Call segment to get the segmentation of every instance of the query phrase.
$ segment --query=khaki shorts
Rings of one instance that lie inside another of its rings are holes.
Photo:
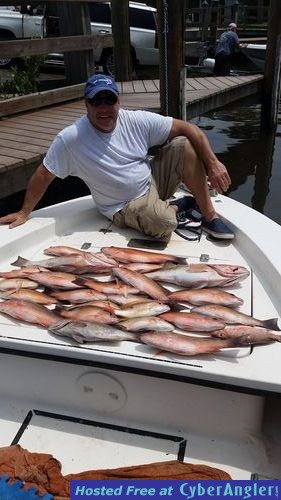
[[[184,149],[186,137],[176,137],[160,149],[158,153],[151,159],[151,184],[148,192],[144,195],[128,203],[118,212],[114,215],[113,220],[116,225],[120,227],[131,227],[147,235],[167,241],[169,240],[173,231],[177,226],[177,220],[175,211],[166,200],[170,198],[176,190],[182,179],[184,160]]]

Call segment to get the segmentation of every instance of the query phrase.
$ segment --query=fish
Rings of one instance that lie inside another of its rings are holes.
[[[231,278],[235,278],[239,277],[240,280],[245,279],[250,275],[250,272],[245,266],[237,265],[221,264],[203,263],[190,263],[190,269],[193,270],[203,271],[204,270],[213,269],[220,275],[224,277]]]
[[[232,309],[225,306],[217,305],[211,305],[205,305],[191,308],[191,311],[200,314],[223,320],[226,324],[238,324],[252,326],[258,326],[269,329],[276,330],[280,330],[277,323],[279,318],[273,318],[265,320],[260,320],[246,314],[237,311]]]
[[[85,252],[82,250],[67,246],[51,246],[43,250],[45,255],[59,256],[76,255],[74,254],[83,255]]]
[[[210,332],[224,328],[225,324],[224,322],[213,318],[204,318],[202,315],[191,312],[167,312],[160,315],[161,318],[175,325],[176,327],[186,331],[197,332]]]
[[[202,288],[200,289],[180,290],[170,293],[169,296],[170,299],[195,305],[215,304],[228,306],[229,307],[237,307],[243,304],[243,299],[239,298],[235,294],[231,293],[221,290],[213,288]]]
[[[72,320],[84,321],[94,323],[113,324],[118,322],[119,320],[115,315],[101,308],[90,305],[85,305],[81,307],[77,306],[70,309],[64,309],[57,306],[55,310],[59,315],[65,318]]]
[[[70,290],[81,287],[73,281],[78,277],[74,274],[62,272],[44,271],[45,272],[34,273],[32,276],[34,280],[38,283],[48,288],[53,288],[57,289]]]
[[[88,288],[78,288],[73,290],[53,291],[49,292],[50,296],[55,298],[60,301],[64,301],[75,304],[86,303],[84,302],[99,300],[106,300],[107,296],[104,294]]]
[[[82,287],[87,287],[89,288],[105,294],[111,294],[115,295],[116,294],[128,296],[126,295],[130,294],[138,294],[139,290],[133,287],[128,285],[110,282],[106,282],[98,281],[92,278],[75,277],[74,283]]]
[[[76,249],[72,247],[66,246],[52,246],[44,250],[44,254],[48,255],[57,256],[66,256],[73,255],[90,256],[101,263],[106,264],[110,266],[117,266],[118,264],[116,260],[107,256],[101,252],[88,252],[80,249]]]
[[[20,256],[10,265],[22,267],[35,266],[42,267],[50,270],[66,272],[75,272],[76,274],[93,273],[105,272],[114,265],[116,265],[116,263],[110,265],[105,261],[99,258],[96,258],[95,255],[88,252],[84,252],[84,254],[75,254],[63,256],[49,258],[38,261],[30,261]]]
[[[149,277],[158,281],[170,283],[191,288],[219,287],[223,287],[231,285],[239,281],[241,276],[233,277],[225,277],[217,273],[215,270],[208,266],[204,267],[200,270],[188,265],[170,265],[162,268],[162,269],[149,273],[145,273],[145,276]]]
[[[146,294],[152,298],[156,300],[163,301],[167,300],[169,292],[163,287],[150,278],[142,274],[135,271],[124,268],[117,267],[112,269],[112,274],[123,281],[127,284],[131,285],[137,289],[142,293]]]
[[[161,314],[170,310],[170,307],[166,304],[160,302],[154,301],[149,302],[129,305],[130,306],[125,306],[119,309],[114,310],[114,314],[120,317],[128,318],[134,318],[148,316],[156,316]]]
[[[147,333],[140,334],[140,341],[150,346],[157,348],[158,350],[165,351],[184,356],[193,356],[214,353],[219,351],[224,348],[237,347],[237,340],[231,339],[200,338],[172,332],[149,332]]]
[[[133,263],[120,264],[120,267],[126,267],[126,269],[128,269],[142,273],[145,273],[154,271],[161,268],[164,265],[162,264],[153,263],[131,262]]]
[[[33,302],[44,305],[51,305],[57,303],[58,301],[57,299],[37,290],[27,289],[21,288],[23,289],[15,290],[11,290],[4,292],[0,292],[0,298],[3,299],[21,299]]]
[[[240,347],[258,344],[266,344],[274,342],[274,341],[281,342],[281,335],[275,334],[275,335],[267,333],[265,332],[269,332],[266,329],[264,334],[256,333],[250,333],[243,335],[242,336],[233,338],[234,344],[236,341],[239,346]]]
[[[140,263],[150,263],[163,264],[167,262],[186,263],[186,258],[160,253],[128,248],[116,247],[113,246],[109,247],[102,247],[101,250],[104,254],[113,258],[119,262],[126,263],[131,263],[135,262]]]
[[[20,278],[29,277],[31,274],[46,270],[47,269],[39,267],[33,266],[29,267],[26,267],[22,269],[18,269],[4,272],[0,272],[0,278]]]
[[[59,321],[61,319],[54,312],[48,309],[43,305],[28,301],[24,300],[16,299],[11,299],[0,302],[0,312],[8,315],[15,319],[29,323],[42,326],[48,328]]]
[[[9,290],[11,289],[16,290],[22,288],[36,289],[38,287],[38,283],[36,281],[25,278],[7,278],[9,279],[2,278],[4,279],[0,279],[0,290]],[[34,278],[34,273],[33,276]]]
[[[127,332],[110,325],[105,325],[98,323],[93,323],[78,321],[70,321],[64,320],[58,322],[48,329],[49,331],[59,336],[68,336],[81,344],[85,342],[121,341],[129,341],[138,342],[139,338],[137,334],[132,332]]]
[[[174,325],[162,319],[158,316],[151,316],[149,317],[139,317],[122,321],[119,322],[119,326],[127,331],[131,331],[136,332],[151,330],[162,331],[174,331]]]
[[[151,298],[143,296],[144,295],[138,295],[128,294],[127,296],[121,295],[115,294],[117,295],[112,294],[108,294],[107,297],[109,300],[119,305],[127,305],[141,303],[147,302],[151,302]]]
[[[248,337],[248,339],[253,339],[253,340],[257,339],[257,341],[249,342],[250,343],[258,343],[260,337],[260,343],[263,343],[262,340],[268,341],[273,340],[280,342],[281,340],[281,335],[276,333],[276,331],[257,326],[237,325],[226,325],[224,329],[212,332],[212,336],[219,338],[235,338]],[[243,341],[246,342],[246,340]]]

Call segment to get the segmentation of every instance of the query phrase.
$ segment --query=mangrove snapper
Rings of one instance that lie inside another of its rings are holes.
[[[236,307],[243,304],[244,300],[231,293],[213,288],[203,288],[199,289],[181,290],[173,292],[169,294],[169,299],[174,300],[181,302],[185,302],[193,305],[197,305],[214,304],[223,305],[231,307]]]
[[[112,246],[113,247],[105,247],[101,248],[102,253],[115,259],[119,262],[127,263],[131,263],[135,262],[140,263],[150,263],[163,264],[167,262],[186,263],[186,259],[184,258],[157,252],[153,252],[135,249],[129,248],[116,247]]]
[[[193,356],[218,352],[222,349],[232,347],[237,347],[237,341],[234,345],[234,339],[216,339],[210,338],[210,339],[194,337],[175,333],[165,332],[151,332],[140,334],[140,338],[141,342],[161,350],[184,356]]]
[[[33,324],[39,325],[48,328],[54,324],[59,321],[60,318],[52,311],[51,311],[42,305],[34,303],[29,301],[16,299],[10,299],[0,303],[0,312],[8,315],[15,319]]]
[[[197,332],[211,332],[220,329],[224,329],[225,323],[216,319],[212,318],[204,318],[202,315],[191,312],[167,312],[162,314],[161,313],[161,318],[175,325],[176,327],[186,331]]]
[[[131,285],[136,288],[141,292],[151,297],[156,300],[163,301],[167,300],[168,295],[168,291],[160,285],[150,278],[140,273],[124,268],[117,267],[112,269],[112,274],[123,281],[127,284]]]
[[[279,330],[277,323],[278,319],[276,318],[264,320],[260,320],[246,314],[234,310],[225,306],[217,305],[205,305],[192,308],[191,311],[196,313],[215,318],[223,320],[226,324],[238,324],[252,326],[258,326],[274,330]]]

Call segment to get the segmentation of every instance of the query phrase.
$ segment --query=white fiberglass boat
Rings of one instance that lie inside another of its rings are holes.
[[[247,46],[241,49],[244,54],[249,59],[256,65],[258,69],[262,70],[264,69],[266,52],[266,44],[247,44]]]
[[[0,428],[0,447],[17,443],[31,451],[52,453],[61,463],[63,474],[93,469],[133,465],[177,459],[220,468],[230,474],[233,479],[270,478],[280,479],[281,461],[281,343],[276,342],[252,347],[226,349],[218,354],[189,357],[157,352],[154,348],[135,342],[77,344],[66,337],[58,337],[39,327],[21,323],[0,314]],[[260,319],[281,318],[281,227],[261,214],[231,199],[219,195],[213,199],[217,211],[235,231],[236,237],[232,243],[211,241],[203,235],[200,241],[187,241],[175,234],[163,252],[185,257],[192,263],[208,259],[210,263],[240,264],[249,268],[250,276],[232,291],[245,300],[240,310]],[[91,197],[85,197],[36,211],[26,224],[13,230],[0,226],[0,271],[11,270],[10,264],[20,255],[31,260],[44,259],[43,250],[52,245],[64,245],[96,251],[105,246],[126,247],[130,239],[144,237],[129,229],[120,230],[112,225],[96,211]]]

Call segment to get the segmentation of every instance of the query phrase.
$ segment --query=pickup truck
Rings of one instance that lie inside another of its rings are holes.
[[[28,38],[39,37],[41,38],[46,36],[46,21],[44,15],[36,15],[35,13],[21,12],[12,6],[0,6],[0,40],[8,40]],[[0,67],[7,67],[12,63],[12,59],[8,57],[1,57],[0,53]]]
[[[50,16],[46,7],[41,5],[37,8],[30,9],[26,8],[26,12],[20,11],[13,7],[0,7],[0,40],[6,40],[20,38],[40,37],[49,36],[59,36],[59,18],[54,16]],[[129,2],[130,29],[131,47],[133,66],[142,65],[158,65],[158,55],[156,25],[156,9],[140,2]],[[91,33],[96,34],[111,33],[111,15],[110,2],[98,3],[89,3],[89,10],[91,21]],[[102,66],[105,73],[109,73],[113,72],[114,61],[113,60],[113,51],[110,47],[105,49],[97,49],[93,52],[96,63]],[[53,54],[48,57],[48,62],[56,64],[63,61],[63,54]],[[8,67],[12,60],[7,57],[0,56],[0,67]]]

